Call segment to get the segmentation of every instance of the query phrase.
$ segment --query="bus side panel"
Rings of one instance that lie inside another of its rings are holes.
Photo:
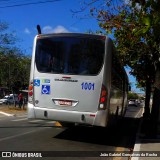
[[[100,120],[103,122],[103,126],[107,126],[110,121],[110,119],[111,115],[110,117],[112,106],[110,105],[111,91],[111,73],[112,57],[112,52],[113,44],[111,39],[109,38],[107,38],[106,41],[106,46],[105,61],[104,65],[103,80],[103,85],[106,87],[107,91],[107,99],[106,110],[98,113],[102,115],[100,116],[104,118]]]
[[[109,41],[108,44],[108,46],[106,47],[109,53],[107,54],[108,56],[106,59],[107,63],[105,64],[109,65],[104,69],[110,73],[109,76],[110,77],[105,78],[108,80],[104,80],[108,83],[106,84],[109,92],[109,97],[108,112],[107,121],[109,122],[109,126],[110,125],[115,122],[116,119],[120,116],[121,116],[125,109],[125,103],[124,98],[126,93],[124,91],[124,81],[125,81],[124,77],[124,73],[123,68],[122,68],[117,60],[117,59],[113,43],[111,42],[113,41]],[[104,78],[106,77],[105,75]]]
[[[30,75],[30,81],[34,79],[33,76],[34,78],[34,71],[35,67],[34,69],[35,65],[35,53],[36,47],[36,43],[37,35],[34,39],[33,46],[32,57],[31,62]],[[30,83],[30,82],[29,81],[29,83]]]

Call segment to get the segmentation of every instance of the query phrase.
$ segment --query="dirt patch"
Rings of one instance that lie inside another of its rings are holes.
[[[18,106],[16,107],[13,105],[0,105],[0,111],[3,112],[11,114],[23,113],[27,111],[26,106],[23,107],[25,108],[21,107],[23,108],[18,108]]]

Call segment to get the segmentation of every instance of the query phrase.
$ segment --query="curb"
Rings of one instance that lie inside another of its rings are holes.
[[[144,107],[143,110],[141,117],[140,115],[141,118],[140,121],[138,128],[138,130],[136,134],[136,139],[133,151],[133,153],[136,152],[140,152],[141,148],[141,142],[140,138],[139,138],[141,134],[141,130],[143,119],[142,114],[143,116],[144,111]],[[139,160],[140,157],[131,157],[131,160]]]
[[[143,121],[141,117],[141,119],[140,122],[136,136],[136,139],[133,151],[133,153],[136,152],[140,152],[141,146],[141,141],[139,137],[141,132],[139,131],[141,131],[142,121]],[[131,160],[139,160],[140,157],[132,157]]]

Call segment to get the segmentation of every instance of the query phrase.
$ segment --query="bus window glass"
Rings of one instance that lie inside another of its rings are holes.
[[[95,38],[77,37],[46,37],[44,38],[40,38],[37,40],[36,55],[36,65],[39,72],[43,72],[61,74],[67,74],[86,75],[97,75],[100,71],[102,67],[103,63],[105,48],[105,44],[104,40]]]
[[[120,64],[114,54],[112,56],[112,69],[111,76],[112,74],[111,79],[112,83],[111,84],[112,88],[111,86],[112,98],[116,98],[121,99],[123,98],[123,73],[121,72],[122,70],[122,68]]]

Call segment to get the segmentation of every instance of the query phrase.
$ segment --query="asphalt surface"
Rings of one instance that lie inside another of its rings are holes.
[[[21,109],[21,110],[15,113],[9,109],[8,114],[11,114],[11,116],[7,116],[1,113],[0,114],[0,151],[15,152],[40,152],[47,151],[46,155],[47,154],[51,154],[51,158],[42,158],[45,159],[77,159],[104,159],[111,160],[109,159],[120,160],[124,160],[130,157],[99,157],[101,156],[94,157],[96,153],[107,153],[111,151],[125,151],[129,152],[133,150],[135,142],[136,134],[139,124],[139,119],[142,113],[142,107],[128,107],[128,110],[124,119],[115,126],[108,129],[97,127],[91,127],[79,126],[71,128],[59,127],[56,126],[54,121],[32,120],[27,119],[26,111]],[[78,154],[77,157],[68,157],[68,154],[74,154],[74,153]],[[18,159],[28,159],[26,158],[15,158]],[[43,159],[41,158],[35,158],[38,159]],[[60,151],[58,153],[55,151]],[[0,112],[5,112],[1,111],[1,107]],[[58,154],[58,157],[55,155]]]

